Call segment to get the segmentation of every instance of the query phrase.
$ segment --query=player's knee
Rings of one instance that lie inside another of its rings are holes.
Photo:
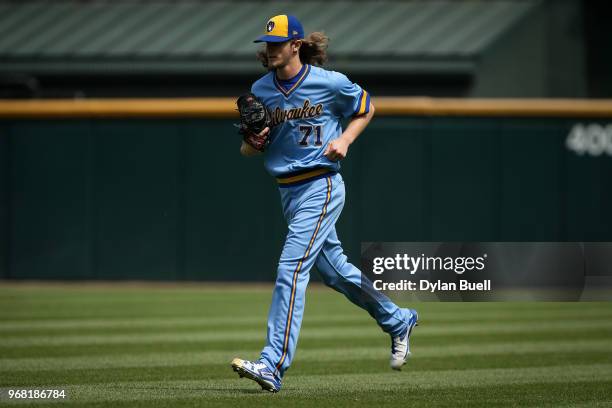
[[[337,272],[340,273],[343,271],[346,266],[348,261],[347,257],[343,252],[339,252],[339,253],[332,257],[331,256],[329,261]]]
[[[334,287],[341,283],[342,278],[343,280],[342,269],[346,262],[346,258],[345,256],[343,262],[337,262],[331,263],[327,258],[323,257],[317,262],[317,268],[321,277],[323,281],[327,286]]]
[[[321,273],[321,277],[323,281],[324,284],[329,287],[333,288],[337,287],[340,282],[340,276],[334,271],[329,271],[332,273]]]

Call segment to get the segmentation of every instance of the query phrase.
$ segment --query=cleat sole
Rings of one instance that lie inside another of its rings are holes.
[[[254,375],[243,367],[241,359],[236,358],[232,361],[231,365],[234,372],[237,372],[240,378],[247,378],[256,382],[261,386],[262,390],[268,391],[274,393],[279,391],[265,381],[258,377]]]

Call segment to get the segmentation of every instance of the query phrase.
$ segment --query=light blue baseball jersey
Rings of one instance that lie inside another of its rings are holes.
[[[287,90],[281,85],[274,71],[270,71],[252,85],[251,92],[262,99],[270,112],[272,119],[270,142],[265,152],[264,163],[266,170],[274,177],[318,167],[325,167],[338,171],[341,163],[331,161],[323,155],[327,144],[342,134],[341,120],[352,116],[369,113],[370,95],[358,85],[350,81],[344,74],[305,64],[294,80],[291,88]]]

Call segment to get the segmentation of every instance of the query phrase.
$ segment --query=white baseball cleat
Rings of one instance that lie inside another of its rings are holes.
[[[231,363],[233,371],[237,372],[241,378],[244,377],[248,378],[258,383],[263,389],[274,393],[279,391],[281,387],[281,381],[269,370],[265,364],[258,361],[254,362],[238,358],[234,358]]]
[[[398,336],[394,337],[392,336],[390,363],[391,368],[395,370],[400,370],[410,356],[410,351],[409,342],[412,330],[418,323],[418,314],[416,310],[412,309],[407,309],[411,316],[404,332],[403,332]]]

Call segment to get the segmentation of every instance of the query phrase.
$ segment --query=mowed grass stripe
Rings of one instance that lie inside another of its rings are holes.
[[[258,339],[250,340],[239,339],[202,342],[198,341],[182,342],[162,342],[130,344],[129,343],[73,345],[66,347],[49,346],[9,347],[0,349],[1,355],[7,358],[77,356],[144,354],[154,352],[160,353],[167,352],[190,351],[196,352],[251,349],[260,352],[265,343],[265,330]],[[508,342],[520,342],[528,339],[534,341],[555,341],[561,339],[570,341],[587,339],[612,341],[612,329],[596,329],[588,330],[583,329],[576,331],[558,330],[527,333],[520,332],[510,333],[482,333],[458,334],[451,337],[447,336],[415,336],[410,343],[417,346],[424,344],[445,348],[448,344],[494,344]],[[318,349],[335,348],[350,341],[351,347],[378,347],[382,344],[387,348],[389,344],[389,338],[381,332],[379,336],[365,337],[354,337],[300,338],[299,350],[307,348]]]
[[[300,385],[311,384],[322,381],[333,382],[334,388],[346,387],[347,390],[352,391],[357,389],[356,384],[365,385],[369,387],[388,387],[400,384],[410,387],[429,388],[459,387],[500,384],[516,384],[534,382],[568,383],[591,380],[595,377],[603,381],[612,380],[612,364],[593,364],[589,365],[573,365],[542,367],[530,367],[518,369],[495,368],[489,369],[431,370],[415,373],[404,371],[396,373],[384,373],[374,376],[364,373],[358,373],[339,376],[333,375],[288,377],[285,383],[286,389],[291,387],[294,382]]]
[[[145,288],[125,290],[119,286],[95,289],[84,287],[76,287],[68,290],[53,287],[37,290],[30,288],[0,288],[0,320],[18,322],[29,320],[68,320],[93,318],[97,319],[157,317],[182,317],[191,316],[196,318],[222,316],[267,316],[273,286],[268,289],[255,288],[233,289],[207,289],[197,290],[182,288],[157,289]],[[568,311],[579,310],[585,315],[602,310],[612,310],[611,303],[537,303],[529,302],[501,303],[419,303],[400,301],[400,305],[416,307],[425,314],[442,312],[451,318],[455,315],[459,319],[470,314],[479,315],[509,315],[528,316],[533,313],[552,311]],[[321,315],[330,315],[329,310],[335,313],[361,313],[341,295],[327,288],[320,288],[309,290],[306,316]],[[247,303],[236,299],[245,299],[244,293],[249,294]],[[448,314],[449,306],[458,312]]]
[[[274,283],[258,285],[247,284],[240,288],[232,287],[231,283],[218,284],[213,286],[205,284],[195,288],[175,287],[152,288],[145,283],[140,287],[125,287],[130,284],[126,282],[117,282],[113,285],[97,288],[88,287],[86,282],[75,283],[72,288],[62,288],[42,283],[38,289],[31,286],[15,287],[7,287],[7,281],[0,281],[0,303],[18,301],[36,304],[55,302],[64,304],[73,302],[81,304],[110,302],[136,303],[151,298],[166,301],[196,302],[208,299],[214,302],[226,302],[228,298],[242,298],[246,293],[253,302],[261,299],[269,300],[274,288]],[[337,302],[345,297],[332,289],[315,282],[311,282],[308,287],[308,298],[318,301]],[[410,303],[415,303],[414,296],[399,296],[394,292],[390,295],[397,304]],[[547,302],[541,307],[549,309],[558,308],[566,302]],[[512,308],[503,302],[497,302],[496,309]],[[529,305],[533,301],[510,302],[514,305]],[[479,309],[477,301],[475,306],[465,306],[466,309],[472,308]],[[589,305],[598,302],[586,302],[585,307]]]
[[[254,330],[198,331],[183,333],[156,333],[143,335],[133,334],[117,334],[42,336],[23,336],[9,337],[3,336],[0,340],[0,348],[10,347],[14,348],[34,346],[60,346],[98,344],[149,344],[157,342],[199,342],[243,340],[244,341],[261,339],[263,335],[262,329]],[[541,331],[558,332],[561,336],[564,332],[584,330],[605,330],[612,329],[612,321],[607,320],[593,321],[578,319],[564,319],[556,321],[544,321],[508,324],[503,322],[495,323],[474,323],[448,326],[423,324],[418,327],[418,335],[422,337],[437,336],[452,336],[460,334],[490,333],[506,333],[527,332],[532,333]],[[315,328],[302,331],[301,337],[307,339],[344,338],[358,338],[378,336],[384,334],[372,324],[367,327]]]
[[[303,408],[332,406],[336,408],[373,407],[447,407],[451,408],[465,406],[492,407],[521,406],[542,408],[612,406],[608,390],[612,388],[612,381],[595,381],[569,383],[541,383],[535,382],[528,384],[505,385],[501,384],[470,387],[441,388],[434,391],[428,389],[412,388],[407,393],[402,386],[392,390],[367,389],[363,392],[354,392],[349,395],[324,393],[320,395],[314,390],[300,394],[284,393],[269,395],[254,389],[237,389],[243,398],[208,398],[206,394],[183,398],[179,397],[155,400],[147,400],[84,402],[77,402],[78,406],[84,408],[105,408],[109,406],[116,408],[191,408],[204,406],[208,408],[226,408],[230,403],[233,408],[278,407]],[[50,407],[57,408],[57,403],[34,403],[36,407]]]
[[[72,297],[61,294],[49,296],[44,293],[33,297],[17,296],[8,296],[0,291],[0,315],[7,320],[17,320],[11,317],[15,313],[33,320],[37,319],[36,314],[42,314],[41,319],[54,314],[49,312],[60,312],[56,318],[69,319],[88,312],[94,314],[109,313],[109,317],[116,317],[113,312],[144,311],[146,315],[157,312],[161,316],[167,316],[169,312],[174,312],[177,316],[184,315],[186,305],[223,305],[223,309],[215,309],[213,314],[210,309],[192,311],[194,317],[205,315],[213,316],[226,309],[230,315],[230,310],[241,310],[249,314],[255,314],[259,308],[267,309],[270,305],[272,290],[268,293],[249,296],[248,308],[244,302],[229,301],[243,298],[245,294],[237,295],[220,289],[218,293],[204,293],[191,297],[179,292],[169,294],[144,291],[135,295],[114,292],[110,290],[105,293],[94,296],[86,294],[76,297]],[[396,303],[404,307],[418,307],[433,313],[437,312],[448,313],[448,305],[453,305],[453,309],[465,313],[517,313],[539,311],[579,310],[586,312],[612,308],[609,302],[479,302],[470,303],[458,302],[418,302],[401,300]],[[356,308],[341,295],[330,290],[309,293],[306,308],[315,313],[324,313],[330,305],[348,312]],[[80,306],[80,310],[72,310],[72,317],[64,317],[63,312],[68,311],[76,305]],[[21,310],[7,311],[4,306],[21,305]]]
[[[370,392],[397,392],[398,388],[407,394],[412,390],[428,389],[433,391],[447,388],[526,384],[538,383],[543,384],[569,384],[597,381],[612,381],[612,364],[593,364],[591,365],[575,365],[503,369],[503,368],[453,370],[439,370],[412,372],[365,373],[334,375],[311,375],[287,376],[281,393],[277,396],[262,392],[253,395],[253,390],[259,388],[253,383],[244,379],[213,379],[170,381],[141,381],[78,385],[67,384],[60,386],[67,390],[72,402],[127,401],[189,398],[221,399],[266,398],[265,401],[272,402],[271,398],[314,397],[363,394]]]
[[[267,319],[264,314],[249,316],[179,317],[156,317],[101,319],[72,319],[17,321],[0,322],[0,333],[7,335],[18,334],[30,331],[34,333],[39,331],[43,333],[59,331],[95,329],[105,330],[112,329],[151,329],[212,327],[217,328],[226,326],[242,329],[246,326],[251,326],[265,324]],[[521,316],[516,313],[501,313],[484,310],[480,313],[444,313],[436,312],[427,314],[421,313],[423,319],[430,323],[450,325],[458,324],[484,322],[518,322],[565,319],[598,320],[612,319],[612,310],[602,310],[592,311],[587,315],[581,310],[541,311],[535,310],[527,316]],[[372,318],[358,309],[355,313],[347,314],[316,315],[304,317],[304,325],[316,325],[372,322]]]
[[[158,367],[131,367],[92,369],[20,371],[13,371],[10,376],[0,376],[0,386],[19,386],[23,384],[42,386],[69,384],[87,384],[132,381],[150,381],[165,380],[220,379],[229,378],[235,375],[229,366],[230,358],[213,364],[200,364],[193,362],[189,365]],[[533,353],[506,355],[482,355],[420,358],[411,360],[404,370],[412,372],[455,369],[459,371],[467,367],[473,369],[546,367],[575,365],[612,364],[612,356],[596,352],[586,352],[577,354],[543,353]],[[291,370],[291,376],[314,375],[332,375],[362,373],[377,375],[391,371],[386,357],[374,360],[295,361]]]
[[[167,367],[197,364],[216,364],[229,361],[236,356],[253,356],[259,354],[260,349],[236,349],[236,350],[151,353],[136,355],[117,355],[41,358],[8,358],[0,359],[0,372],[72,369],[93,369],[139,367]],[[605,340],[578,340],[580,341],[537,342],[529,341],[492,344],[458,344],[452,343],[444,347],[421,345],[412,347],[413,353],[412,358],[443,358],[457,356],[492,355],[507,355],[533,353],[571,353],[576,354],[590,352],[612,353],[612,342]],[[389,349],[382,344],[376,347],[341,347],[321,349],[299,349],[296,356],[297,362],[312,361],[376,360],[387,361]]]
[[[206,332],[232,332],[259,331],[266,332],[266,321],[260,321],[255,323],[237,325],[231,324],[205,325],[177,325],[143,327],[131,327],[127,325],[119,327],[97,328],[87,328],[24,330],[0,332],[0,336],[6,339],[44,337],[99,335],[109,336],[114,335],[124,335],[145,336],[169,333],[173,334]],[[322,319],[315,321],[311,320],[303,325],[303,330],[308,331],[329,328],[339,329],[343,328],[348,330],[362,328],[371,329],[377,327],[371,319],[355,318],[326,321]],[[477,321],[444,323],[427,321],[427,327],[442,327],[463,326],[467,324],[487,325],[493,323],[502,323],[512,325],[517,323],[534,322],[546,322],[551,320],[505,320],[493,322],[489,322],[478,319]],[[612,318],[598,317],[589,319],[590,322],[605,321],[612,321]],[[568,319],[569,324],[579,319]]]

